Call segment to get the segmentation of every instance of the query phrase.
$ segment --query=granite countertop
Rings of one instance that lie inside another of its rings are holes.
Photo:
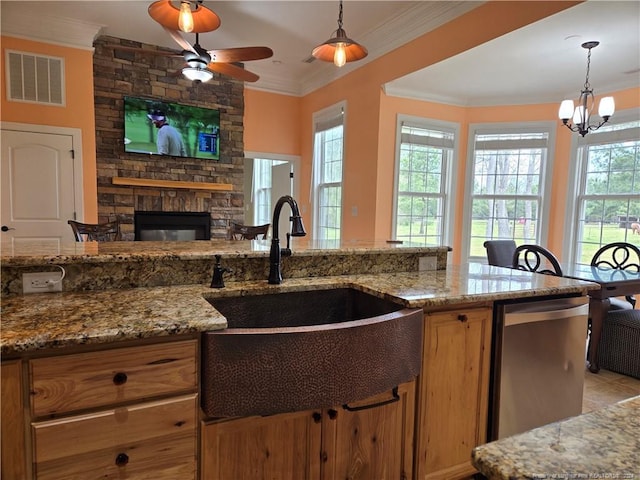
[[[598,284],[478,264],[450,265],[446,270],[379,274],[287,279],[280,285],[269,285],[265,280],[257,281],[229,282],[224,289],[212,289],[205,285],[186,285],[80,292],[49,293],[14,296],[2,300],[2,320],[0,340],[0,352],[3,356],[76,345],[107,343],[126,340],[201,332],[226,327],[226,320],[206,301],[205,297],[243,295],[348,286],[401,303],[408,307],[434,307],[549,295],[585,294],[590,290],[599,288]]]
[[[74,242],[58,244],[33,242],[23,245],[4,242],[0,244],[0,261],[7,266],[23,266],[49,264],[136,262],[167,259],[176,260],[188,260],[211,259],[214,253],[222,255],[226,258],[240,257],[247,258],[269,257],[271,240],[253,240],[227,241],[221,240],[176,242],[172,241],[116,242]],[[445,253],[452,250],[448,247],[436,247],[414,246],[377,240],[371,241],[347,241],[340,243],[328,241],[321,242],[305,237],[291,239],[291,247],[297,256],[349,255],[355,252],[381,253],[400,250],[407,253]],[[281,240],[279,245],[284,246],[287,240]]]
[[[638,396],[596,411],[551,424],[517,435],[477,447],[472,451],[473,465],[490,480],[561,479],[640,479],[640,396]]]

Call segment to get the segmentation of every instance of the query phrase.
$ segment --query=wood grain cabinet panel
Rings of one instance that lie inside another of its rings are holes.
[[[415,389],[415,381],[398,386],[396,399],[389,392],[369,398],[365,401],[351,403],[348,407],[364,409],[353,411],[338,408],[325,412],[323,438],[323,458],[327,458],[323,466],[323,479],[378,480],[408,480],[412,478]]]
[[[201,428],[201,480],[265,480],[269,479],[288,480],[319,480],[320,459],[321,415],[319,410],[281,414],[265,417],[251,417],[227,420],[203,422]]]
[[[485,442],[487,425],[491,335],[492,329],[492,308],[475,308],[448,312],[425,314],[425,338],[422,370],[418,381],[416,471],[418,480],[446,479],[451,480],[469,477],[476,472],[471,463],[471,450],[476,446]]]
[[[95,352],[82,353],[29,360],[32,414],[37,417],[99,407],[162,395],[192,391],[197,387],[197,369],[196,362],[197,340],[122,348]]]
[[[399,386],[395,401],[390,392],[348,405],[355,408],[371,407],[356,411],[347,411],[340,406],[330,409],[321,409],[259,417],[207,421],[201,424],[201,479],[212,480],[375,480],[407,480],[412,478],[415,382],[410,382]]]
[[[196,474],[197,418],[197,394],[190,394],[185,396],[105,410],[83,415],[32,423],[36,480],[52,480],[125,479],[129,480],[150,479],[158,480],[195,479]]]
[[[25,446],[25,422],[22,389],[22,362],[17,360],[2,362],[0,371],[1,387],[1,396],[0,400],[1,412],[1,480],[23,480],[27,478]]]

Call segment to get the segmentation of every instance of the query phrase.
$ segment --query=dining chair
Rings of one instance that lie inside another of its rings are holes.
[[[591,266],[602,268],[620,270],[622,272],[627,271],[640,272],[640,248],[630,243],[624,242],[615,242],[602,246],[593,256],[591,262]],[[627,295],[624,300],[617,298],[610,298],[610,310],[635,309],[636,299],[633,295]]]
[[[83,223],[71,220],[68,220],[68,224],[71,226],[76,242],[95,241],[117,241],[121,240],[120,224],[118,220],[100,224],[91,224]]]
[[[558,260],[552,252],[542,246],[534,244],[524,244],[517,247],[514,252],[512,259],[512,267],[516,269],[550,275],[559,276],[563,276],[563,272]]]
[[[253,240],[258,238],[258,236],[261,236],[261,239],[266,239],[270,224],[266,224],[258,226],[252,226],[240,224],[233,222],[232,221],[230,229],[230,239],[235,240]]]
[[[516,249],[516,244],[514,240],[488,240],[483,243],[486,250],[488,263],[489,265],[505,267],[511,268],[512,266],[513,255]]]

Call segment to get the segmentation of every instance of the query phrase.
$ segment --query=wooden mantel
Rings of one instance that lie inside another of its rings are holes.
[[[161,180],[137,178],[117,177],[112,177],[112,184],[117,185],[164,188],[174,188],[199,190],[218,191],[232,191],[234,185],[225,183],[211,183],[199,182],[181,181]]]

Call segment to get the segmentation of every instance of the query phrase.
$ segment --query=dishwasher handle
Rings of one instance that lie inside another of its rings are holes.
[[[574,307],[551,310],[532,311],[520,312],[510,312],[505,314],[504,319],[504,327],[521,324],[570,318],[580,316],[588,317],[589,308],[589,304],[583,304]]]

